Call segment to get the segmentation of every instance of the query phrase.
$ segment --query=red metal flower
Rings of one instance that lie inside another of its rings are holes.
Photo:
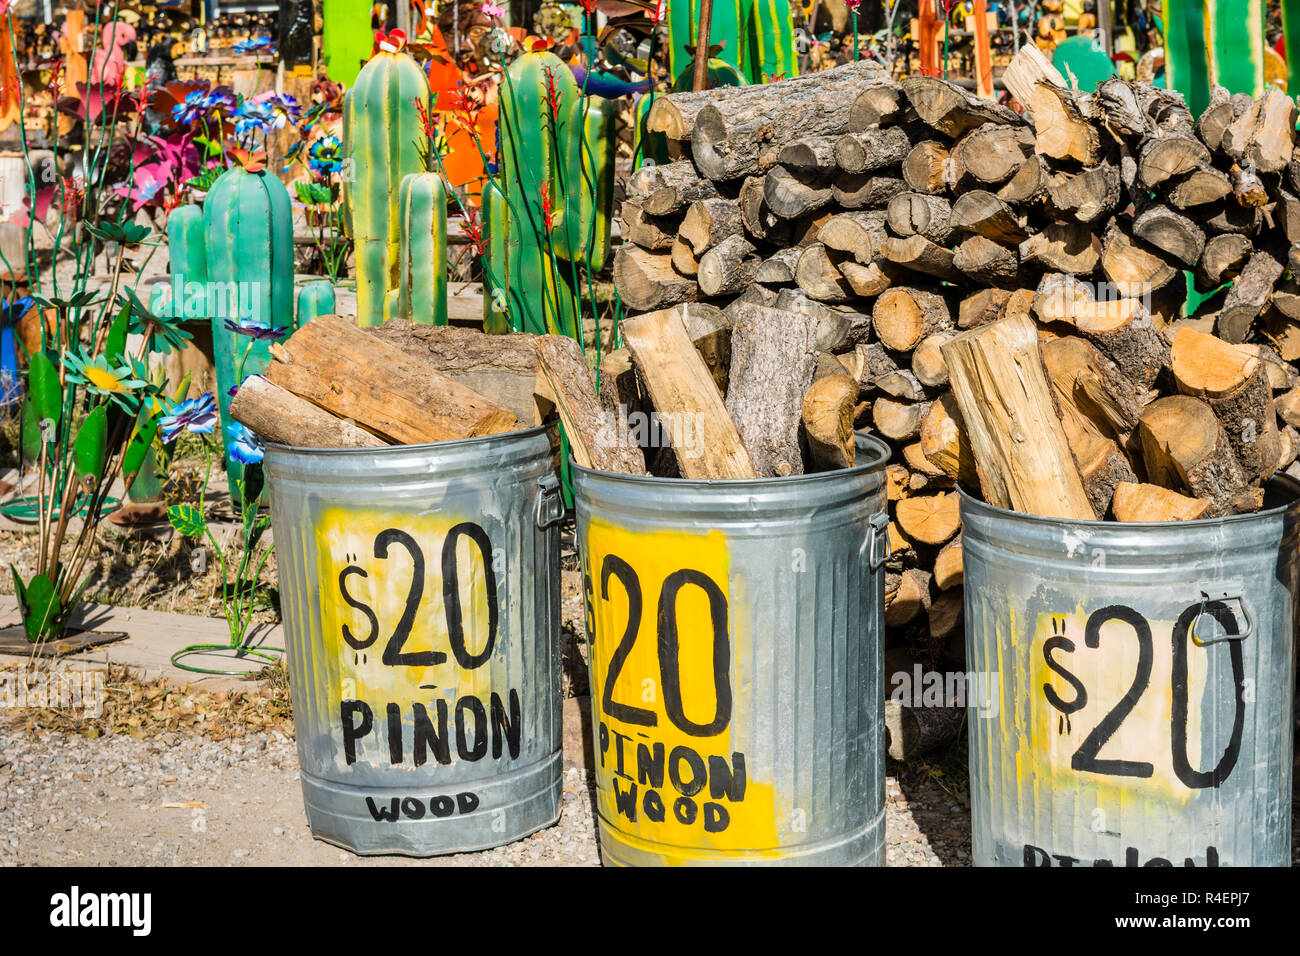
[[[539,194],[541,198],[544,224],[545,228],[548,233],[552,231],[553,225],[553,212],[551,199],[549,191],[549,183],[544,182],[539,185]]]
[[[482,228],[473,207],[464,207],[463,212],[464,225],[463,230],[471,246],[479,257],[484,257],[487,253],[485,240],[482,234]]]
[[[427,138],[431,140],[436,138],[437,132],[435,122],[428,108],[427,100],[419,97],[409,98],[416,110],[419,123],[422,131]]]
[[[525,38],[524,45],[527,52],[544,52],[552,49],[555,45],[555,41],[553,37],[544,37],[530,36]]]
[[[402,51],[407,43],[407,37],[404,31],[397,29],[388,32],[380,31],[376,33],[374,45],[372,51],[372,56],[384,52],[396,54]]]
[[[650,14],[652,24],[657,25],[661,22],[667,11],[667,0],[658,0],[657,6],[654,12]]]
[[[553,68],[547,66],[544,70],[546,93],[546,97],[552,116],[553,120],[558,120],[558,115],[560,104],[560,98],[555,75]]]
[[[64,63],[63,58],[55,61],[51,69],[51,73],[49,85],[49,89],[56,104],[62,93],[62,76],[64,68]]]
[[[468,130],[476,129],[479,116],[482,111],[483,105],[477,99],[472,88],[462,83],[451,94],[452,114]]]

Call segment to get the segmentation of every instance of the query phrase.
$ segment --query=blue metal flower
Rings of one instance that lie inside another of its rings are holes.
[[[260,463],[264,456],[264,446],[261,440],[249,429],[241,423],[236,422],[226,427],[228,439],[227,452],[231,460],[244,464],[253,464]]]
[[[326,136],[314,142],[310,147],[308,163],[311,170],[324,177],[340,172],[343,167],[343,156],[341,142],[337,136]]]
[[[251,320],[239,321],[227,318],[224,323],[226,329],[234,334],[241,335],[257,340],[277,340],[283,337],[288,326],[271,326],[267,323]]]
[[[160,420],[159,427],[164,443],[171,443],[183,430],[196,434],[212,434],[218,417],[216,401],[212,393],[206,393],[198,398],[187,400],[173,407],[172,411]]]

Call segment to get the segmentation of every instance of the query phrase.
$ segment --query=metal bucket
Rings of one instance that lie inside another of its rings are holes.
[[[967,667],[997,681],[991,704],[968,710],[974,855],[976,865],[1083,866],[1289,866],[1297,562],[1300,483],[1280,477],[1270,485],[1264,509],[1256,514],[1179,523],[1074,522],[1013,513],[962,497]]]
[[[485,438],[378,449],[306,449],[269,445],[266,457],[304,801],[313,836],[361,854],[397,853],[420,856],[484,849],[518,839],[558,820],[561,772],[559,536],[556,524],[563,511],[545,428]]]
[[[858,435],[856,468],[814,475],[766,480],[703,481],[630,477],[574,468],[574,487],[590,656],[599,830],[604,863],[627,865],[767,863],[821,865],[884,863],[883,565],[887,552],[884,467],[889,450],[876,439]]]

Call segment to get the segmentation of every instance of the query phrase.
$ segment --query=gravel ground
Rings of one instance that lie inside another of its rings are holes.
[[[97,739],[43,731],[0,730],[0,865],[381,865],[512,866],[597,865],[599,860],[591,800],[592,778],[571,763],[564,772],[562,817],[556,825],[515,843],[489,851],[424,860],[395,857],[358,857],[312,838],[302,808],[295,743],[276,731],[219,743],[199,736],[144,740],[115,736]],[[892,776],[887,781],[888,864],[892,866],[969,865],[968,816],[935,785],[902,785]]]

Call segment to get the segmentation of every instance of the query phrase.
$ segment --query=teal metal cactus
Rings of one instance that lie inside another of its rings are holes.
[[[384,318],[403,318],[419,324],[447,325],[447,234],[446,195],[441,175],[425,172],[406,176],[399,186],[399,243],[397,295]]]
[[[512,328],[537,333],[556,332],[577,337],[580,331],[581,293],[579,266],[591,272],[601,269],[607,254],[612,205],[612,174],[614,162],[613,109],[603,98],[583,97],[571,71],[553,54],[542,52],[523,54],[510,67],[500,91],[500,144],[498,156],[502,204],[489,200],[489,260],[494,277],[505,289],[505,304]],[[485,316],[500,308],[491,300],[485,304]]]
[[[335,315],[336,305],[334,286],[329,280],[320,279],[305,283],[298,293],[296,314],[298,327],[323,315]]]
[[[255,326],[282,327],[287,336],[294,328],[293,244],[290,196],[281,181],[268,171],[250,172],[237,166],[220,175],[208,193],[201,213],[196,207],[181,207],[171,214],[168,233],[173,272],[171,312],[193,318],[211,319],[219,406],[223,429],[233,422],[229,415],[230,389],[247,375],[261,372],[270,361],[270,341],[231,329]],[[242,466],[228,461],[227,472],[232,481],[240,474]]]
[[[489,179],[484,184],[481,195],[481,223],[483,246],[488,263],[504,270],[508,259],[507,242],[507,220],[508,212],[504,195],[494,179]],[[484,274],[484,331],[491,334],[502,334],[510,331],[507,293],[504,285],[494,287],[492,283],[493,275]],[[504,281],[504,271],[497,281]]]
[[[344,169],[343,200],[347,212],[345,218],[355,244],[358,325],[377,325],[383,322],[386,296],[398,286],[399,221],[398,208],[400,183],[407,175],[424,172],[430,144],[420,112],[428,109],[430,92],[426,76],[417,63],[406,53],[379,52],[366,64],[345,96],[343,126]]]

